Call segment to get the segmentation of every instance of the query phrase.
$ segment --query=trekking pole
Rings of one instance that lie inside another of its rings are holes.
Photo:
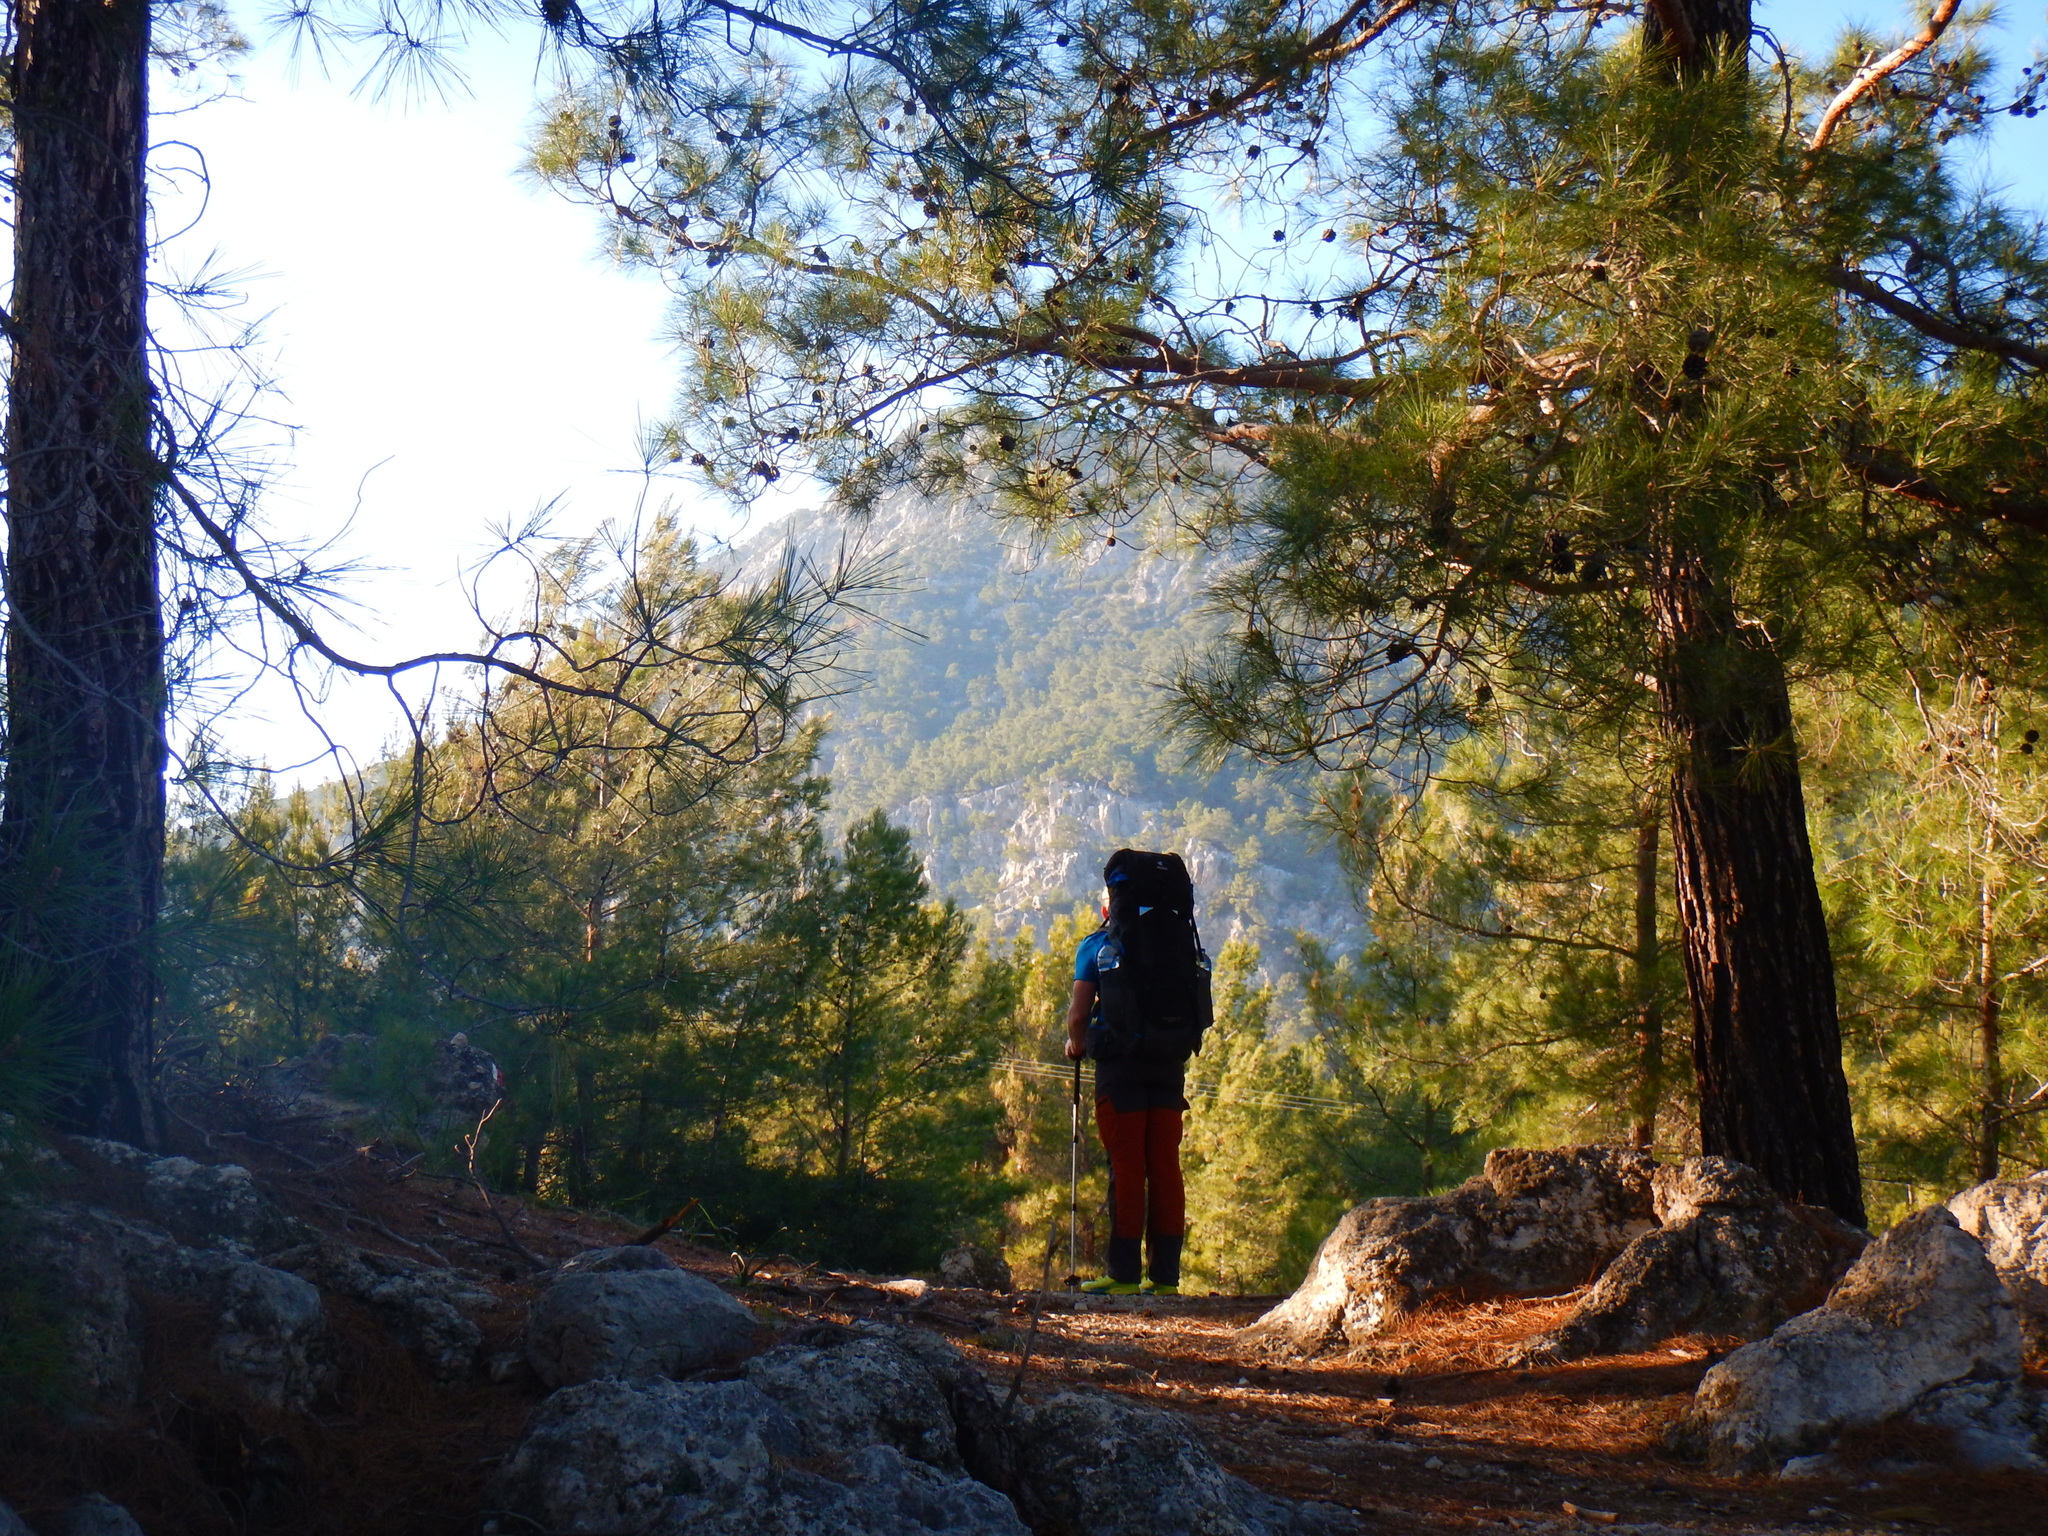
[[[1071,1109],[1069,1254],[1068,1290],[1073,1290],[1078,1282],[1077,1243],[1078,1213],[1078,1178],[1081,1144],[1081,1061],[1076,1057],[1073,1062]]]

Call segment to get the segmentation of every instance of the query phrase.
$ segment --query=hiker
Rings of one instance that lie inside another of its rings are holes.
[[[1185,1098],[1185,1064],[1210,1021],[1209,968],[1194,926],[1192,885],[1180,855],[1119,849],[1104,866],[1103,926],[1082,941],[1076,953],[1074,987],[1067,1017],[1066,1056],[1076,1062],[1086,1055],[1096,1061],[1096,1123],[1109,1162],[1112,1223],[1107,1276],[1082,1283],[1081,1290],[1101,1294],[1177,1294],[1186,1222],[1184,1184],[1179,1162]]]

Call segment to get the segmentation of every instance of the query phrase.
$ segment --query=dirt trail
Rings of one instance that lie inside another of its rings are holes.
[[[745,1259],[669,1235],[658,1246],[677,1262],[726,1286],[757,1312],[764,1346],[792,1323],[872,1317],[940,1331],[1006,1388],[1028,1343],[1025,1397],[1085,1384],[1186,1413],[1228,1468],[1270,1492],[1337,1503],[1360,1513],[1363,1532],[1464,1533],[1564,1529],[1699,1533],[1937,1531],[2003,1536],[2048,1534],[2048,1477],[1947,1471],[1884,1476],[1883,1461],[1925,1460],[1935,1447],[1872,1438],[1853,1450],[1872,1470],[1850,1483],[1721,1477],[1668,1458],[1660,1437],[1728,1341],[1683,1339],[1656,1351],[1525,1372],[1494,1368],[1508,1344],[1556,1323],[1570,1298],[1476,1305],[1425,1313],[1399,1335],[1347,1359],[1303,1363],[1253,1359],[1234,1338],[1273,1298],[1089,1299],[1052,1294],[1031,1336],[1032,1299]],[[334,1308],[344,1347],[342,1385],[309,1423],[225,1423],[172,1315],[158,1319],[145,1406],[131,1421],[44,1430],[17,1440],[2,1492],[33,1514],[90,1485],[131,1506],[152,1533],[235,1536],[254,1531],[439,1536],[476,1532],[490,1472],[515,1443],[542,1389],[515,1363],[519,1329],[548,1265],[586,1248],[632,1240],[636,1225],[600,1214],[534,1207],[497,1195],[494,1211],[466,1181],[417,1174],[374,1155],[334,1158],[225,1138],[194,1155],[244,1162],[288,1211],[364,1247],[473,1274],[500,1302],[485,1324],[492,1379],[436,1388],[368,1319]],[[96,1180],[70,1195],[122,1205],[119,1181]],[[265,1485],[248,1469],[266,1455],[285,1469]]]
[[[1041,1328],[1035,1384],[1086,1383],[1149,1398],[1190,1415],[1227,1466],[1269,1491],[1336,1502],[1370,1517],[1372,1529],[1422,1533],[1637,1526],[1699,1532],[1929,1530],[2038,1536],[2048,1528],[2048,1478],[1942,1472],[1932,1476],[1819,1483],[1718,1476],[1668,1458],[1660,1438],[1727,1341],[1683,1339],[1664,1349],[1531,1372],[1489,1368],[1509,1343],[1553,1325],[1570,1306],[1563,1299],[1453,1307],[1426,1315],[1363,1359],[1275,1366],[1246,1359],[1233,1342],[1234,1329],[1258,1315],[1258,1304],[1177,1309],[1168,1300],[1129,1310],[1052,1313]],[[1871,1461],[1902,1449],[1874,1441],[1859,1449]],[[1006,1356],[986,1351],[993,1370]]]

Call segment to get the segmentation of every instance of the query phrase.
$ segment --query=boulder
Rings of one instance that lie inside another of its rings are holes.
[[[322,1291],[349,1299],[368,1310],[437,1381],[454,1381],[468,1376],[475,1367],[484,1340],[483,1329],[468,1314],[493,1308],[497,1299],[453,1272],[408,1259],[364,1249],[325,1236],[272,1256],[270,1263],[316,1284]]]
[[[481,1120],[503,1096],[504,1077],[494,1058],[469,1042],[466,1034],[459,1033],[438,1044],[426,1082],[426,1093],[438,1112],[457,1122]]]
[[[660,1529],[675,1536],[709,1530],[724,1536],[819,1536],[823,1532],[870,1533],[874,1536],[938,1536],[1028,1536],[1028,1529],[1007,1497],[963,1475],[948,1475],[885,1445],[867,1445],[831,1458],[814,1469],[782,1467],[763,1499],[725,1508],[712,1518],[679,1519],[673,1513]]]
[[[1352,1523],[1346,1512],[1330,1506],[1300,1504],[1266,1495],[1221,1468],[1183,1417],[1103,1392],[1082,1389],[1062,1392],[1020,1413],[1017,1432],[1020,1465],[1029,1468],[1034,1492],[1033,1528],[1044,1536],[1148,1536],[1168,1532],[1190,1536],[1259,1536],[1343,1529]]]
[[[524,1339],[528,1362],[544,1384],[554,1388],[605,1378],[636,1379],[682,1376],[745,1353],[756,1327],[751,1313],[714,1284],[680,1268],[558,1273],[533,1306]]]
[[[1965,1381],[1934,1389],[1915,1401],[1904,1416],[1908,1422],[1949,1432],[1958,1458],[1974,1470],[2048,1470],[2048,1463],[2039,1452],[2044,1420],[2040,1404],[2022,1382],[2008,1379]]]
[[[65,1306],[74,1368],[96,1402],[110,1407],[132,1402],[137,1382],[142,1322],[137,1296],[153,1296],[206,1309],[213,1314],[210,1354],[214,1367],[255,1402],[280,1411],[305,1408],[329,1382],[328,1338],[319,1290],[298,1276],[226,1253],[183,1246],[161,1228],[94,1207],[58,1202],[34,1212],[27,1224],[24,1255]]]
[[[798,1427],[805,1454],[816,1456],[865,1444],[887,1444],[911,1459],[955,1473],[964,1470],[947,1395],[921,1361],[892,1336],[872,1333],[831,1348],[793,1346],[774,1349],[747,1362],[746,1379],[784,1410]]]
[[[555,1274],[588,1273],[607,1273],[649,1270],[672,1270],[677,1268],[673,1261],[650,1245],[632,1244],[583,1251],[560,1263],[556,1269]]]
[[[108,1229],[83,1208],[61,1203],[30,1212],[22,1223],[15,1258],[23,1274],[57,1304],[68,1377],[95,1408],[117,1410],[133,1405],[140,1384],[142,1317],[129,1285],[122,1246]]]
[[[1817,1306],[1862,1250],[1868,1237],[1825,1211],[1784,1202],[1747,1166],[1719,1157],[1694,1157],[1675,1167],[1657,1167],[1652,1176],[1653,1205],[1662,1226],[1635,1238],[1609,1266],[1563,1324],[1520,1344],[1503,1363],[1516,1367],[1638,1350],[1688,1331],[1759,1339],[1793,1316]]]
[[[331,1381],[324,1311],[319,1290],[299,1276],[248,1261],[231,1261],[211,1283],[214,1291],[207,1299],[218,1311],[212,1355],[214,1366],[260,1404],[277,1411],[303,1411]]]
[[[1429,1299],[1473,1300],[1564,1291],[1592,1279],[1635,1238],[1654,1227],[1650,1159],[1646,1153],[1613,1147],[1581,1146],[1549,1150],[1501,1149],[1488,1154],[1483,1173],[1446,1195],[1422,1198],[1384,1197],[1366,1201],[1345,1215],[1322,1245],[1306,1279],[1293,1295],[1244,1331],[1246,1344],[1303,1353],[1360,1344],[1385,1331]]]
[[[941,1284],[952,1287],[979,1289],[1006,1294],[1013,1288],[1013,1277],[1009,1264],[999,1255],[972,1243],[963,1243],[944,1254],[939,1261],[938,1278]]]
[[[1993,1180],[1959,1193],[1947,1205],[1963,1229],[1979,1240],[2016,1305],[2024,1329],[2041,1349],[2048,1350],[2048,1169],[2021,1180]]]
[[[100,1493],[90,1493],[71,1503],[48,1527],[49,1536],[144,1536],[143,1529],[126,1508]]]
[[[929,1331],[870,1323],[861,1325],[859,1332],[884,1334],[920,1364],[945,1397],[953,1423],[957,1453],[970,1476],[1010,1497],[1028,1520],[1036,1521],[1029,1469],[1019,1461],[1016,1439],[1010,1419],[983,1374],[947,1341]]]
[[[258,1189],[248,1169],[234,1164],[203,1165],[183,1157],[154,1158],[143,1169],[143,1199],[151,1214],[182,1242],[196,1247],[217,1249],[247,1257],[269,1253],[301,1237],[301,1229],[278,1210]]]
[[[1823,1449],[1846,1427],[1876,1424],[1902,1412],[1936,1388],[1963,1381],[2016,1380],[2021,1366],[2021,1341],[2014,1308],[1983,1249],[1944,1208],[1934,1207],[1907,1218],[1864,1251],[1820,1308],[1794,1318],[1765,1340],[1746,1345],[1706,1373],[1690,1410],[1672,1431],[1674,1448],[1702,1456],[1720,1468],[1764,1469]]]
[[[925,1332],[871,1325],[806,1328],[796,1341],[754,1358],[739,1379],[720,1381],[592,1381],[549,1396],[498,1480],[497,1498],[510,1513],[545,1530],[645,1534],[715,1531],[724,1536],[922,1536],[1024,1536],[1027,1527],[1043,1536],[1252,1536],[1333,1529],[1349,1522],[1342,1513],[1268,1497],[1220,1468],[1191,1428],[1176,1415],[1094,1392],[1062,1393],[1035,1407],[1019,1403],[1006,1421],[983,1377],[947,1343]]]
[[[683,1384],[665,1380],[631,1382],[606,1379],[564,1388],[547,1397],[498,1480],[498,1499],[509,1510],[552,1532],[642,1532],[654,1529],[677,1500],[698,1508],[737,1502],[769,1480],[775,1459],[798,1456],[801,1440],[793,1422],[748,1381]]]
[[[506,1509],[544,1529],[566,1533],[676,1533],[712,1530],[737,1536],[831,1532],[838,1536],[913,1536],[920,1532],[954,1532],[964,1536],[1025,1536],[1026,1529],[1007,1498],[961,1474],[935,1468],[875,1439],[818,1451],[818,1439],[752,1381],[696,1382],[602,1380],[563,1389],[548,1398],[498,1480],[497,1496]]]
[[[151,1216],[180,1241],[196,1247],[217,1249],[244,1257],[259,1256],[304,1238],[304,1229],[278,1209],[260,1190],[248,1169],[231,1163],[208,1165],[183,1157],[164,1157],[115,1141],[80,1136],[70,1140],[70,1147],[123,1172],[141,1176],[141,1197]]]
[[[142,1172],[156,1159],[156,1155],[126,1143],[100,1138],[79,1136],[70,1139],[69,1145],[86,1153],[90,1157],[127,1172]]]

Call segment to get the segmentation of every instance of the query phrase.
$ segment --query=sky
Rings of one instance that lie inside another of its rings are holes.
[[[466,645],[475,637],[464,578],[494,546],[493,531],[550,507],[549,526],[570,535],[633,516],[649,488],[638,472],[638,428],[664,414],[676,374],[663,328],[667,298],[653,275],[623,269],[604,256],[597,220],[521,175],[522,144],[540,94],[532,35],[479,39],[457,56],[464,81],[448,81],[442,98],[382,99],[354,88],[361,67],[303,68],[253,10],[237,17],[254,46],[235,63],[232,87],[202,75],[200,97],[160,91],[154,163],[164,173],[163,228],[163,268],[185,274],[207,265],[239,274],[236,319],[261,323],[251,359],[275,387],[262,412],[276,427],[251,430],[274,464],[261,515],[279,536],[325,544],[360,567],[346,589],[357,602],[329,634],[372,661]],[[318,782],[333,772],[288,692],[260,686],[226,723],[230,748],[279,769],[286,780]],[[1847,21],[1896,26],[1901,6],[1814,0],[1759,0],[1757,17],[1788,49],[1820,51]],[[326,732],[367,762],[397,724],[396,704],[380,686],[341,683],[318,708]],[[2003,124],[1984,171],[2025,201],[2048,208],[2048,118]],[[652,492],[713,538],[742,531],[721,502],[666,479]],[[2004,7],[2004,27],[2016,58],[2048,33],[2037,6]]]

